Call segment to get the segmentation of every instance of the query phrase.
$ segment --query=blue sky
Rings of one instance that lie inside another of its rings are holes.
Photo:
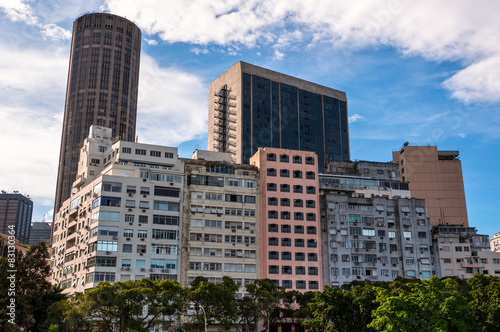
[[[127,17],[137,23],[143,32],[137,130],[140,142],[177,146],[182,157],[189,157],[195,148],[206,149],[209,83],[240,60],[347,92],[350,121],[351,159],[356,160],[391,161],[393,150],[398,150],[406,140],[413,145],[437,145],[439,150],[460,150],[470,225],[476,227],[480,233],[491,235],[500,231],[498,220],[500,205],[497,187],[500,177],[497,167],[500,156],[500,2],[492,1],[357,1],[355,6],[345,1],[255,0],[206,1],[158,0],[141,1],[125,0],[87,1],[37,0],[0,0],[0,130],[0,189],[17,190],[31,196],[35,205],[33,220],[40,221],[45,213],[50,220],[54,196],[68,66],[72,21],[85,12],[106,11]]]

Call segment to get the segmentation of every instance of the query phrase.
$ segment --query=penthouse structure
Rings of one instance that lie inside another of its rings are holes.
[[[322,274],[321,235],[319,225],[318,158],[315,152],[272,148],[259,148],[256,154],[251,158],[250,163],[260,169],[260,278],[268,278],[274,281],[276,285],[288,289],[303,291],[323,290]]]
[[[209,85],[209,97],[208,150],[230,153],[236,163],[248,164],[253,154],[257,152],[259,147],[267,147],[309,151],[317,153],[319,171],[323,170],[325,159],[346,160],[350,159],[347,105],[346,93],[240,61],[234,65]]]
[[[111,129],[91,125],[90,133],[81,151],[78,175],[72,186],[72,195],[55,215],[52,239],[51,265],[52,269],[52,283],[61,285],[65,293],[82,292],[105,280],[110,282],[130,280],[138,280],[143,278],[180,280],[179,261],[182,217],[181,212],[181,203],[183,187],[184,163],[177,156],[176,148],[121,141],[113,143],[111,139],[112,133]]]
[[[181,277],[181,283],[187,286],[198,276],[204,276],[211,282],[219,284],[222,280],[222,276],[230,276],[240,288],[238,296],[242,297],[245,291],[244,287],[259,277],[259,268],[258,264],[260,256],[259,224],[258,169],[253,166],[232,163],[230,154],[217,152],[196,150],[192,159],[183,159],[185,166],[185,173],[183,207],[184,222],[183,227]]]
[[[438,151],[436,146],[411,146],[405,143],[404,147],[398,151],[393,152],[393,161],[399,165],[401,180],[409,183],[409,187],[413,196],[420,198],[425,199],[427,210],[427,214],[430,220],[431,227],[437,225],[448,224],[468,226],[468,221],[464,187],[461,164],[458,151]]]
[[[319,183],[321,202],[321,215],[323,236],[322,250],[325,261],[323,265],[323,284],[337,287],[355,280],[392,281],[399,276],[410,278],[427,279],[436,274],[430,229],[424,200],[412,198],[406,182],[399,181],[398,166],[394,163],[360,162],[332,162],[327,166],[331,173],[320,174]]]

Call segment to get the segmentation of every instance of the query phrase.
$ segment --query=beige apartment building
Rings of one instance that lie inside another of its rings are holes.
[[[458,151],[438,151],[436,146],[409,146],[406,142],[405,145],[401,150],[393,152],[393,162],[398,163],[400,172],[401,180],[409,183],[409,188],[413,197],[424,199],[427,209],[427,216],[429,217],[431,227],[436,225],[449,224],[468,226],[468,221],[464,187],[461,164]]]
[[[439,267],[440,277],[457,276],[466,279],[471,278],[477,273],[489,276],[500,276],[500,252],[491,251],[490,248],[488,236],[477,234],[475,227],[468,227],[460,225],[440,225],[434,227],[432,231],[434,242],[435,251],[439,254],[439,259],[438,263]]]
[[[253,282],[259,275],[258,261],[260,257],[259,244],[259,224],[258,169],[253,166],[232,163],[230,153],[196,150],[192,159],[183,159],[185,166],[185,174],[183,208],[184,222],[182,228],[183,237],[182,241],[181,284],[188,286],[198,276],[206,277],[211,283],[220,283],[223,276],[229,276],[240,286],[239,297],[243,296],[245,286]]]
[[[495,233],[493,238],[490,239],[490,242],[491,250],[496,252],[500,252],[500,231],[499,233]]]
[[[110,282],[129,280],[138,280],[143,278],[179,280],[180,245],[182,216],[181,205],[183,185],[184,163],[177,156],[177,148],[120,141],[111,142],[111,129],[91,125],[90,133],[81,150],[77,179],[73,184],[71,198],[63,202],[60,210],[55,215],[52,239],[51,266],[53,283],[61,285],[65,293],[83,292],[106,280]]]

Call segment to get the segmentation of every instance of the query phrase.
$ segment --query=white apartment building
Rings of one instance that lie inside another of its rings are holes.
[[[120,141],[111,142],[111,129],[93,125],[81,151],[77,179],[73,184],[71,198],[65,201],[55,215],[52,237],[52,250],[51,254],[52,282],[61,285],[65,293],[82,292],[93,287],[103,280],[111,282],[129,280],[137,280],[147,277],[153,279],[180,279],[180,248],[181,235],[184,162],[177,157],[177,148]]]

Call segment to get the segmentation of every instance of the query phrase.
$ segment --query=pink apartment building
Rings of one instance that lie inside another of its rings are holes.
[[[301,291],[322,291],[322,269],[318,172],[318,162],[316,153],[308,151],[301,151],[273,148],[259,148],[257,152],[250,160],[250,164],[257,166],[260,170],[260,210],[261,222],[260,226],[261,242],[260,278],[268,278],[275,281],[276,285],[289,289],[295,289]]]

